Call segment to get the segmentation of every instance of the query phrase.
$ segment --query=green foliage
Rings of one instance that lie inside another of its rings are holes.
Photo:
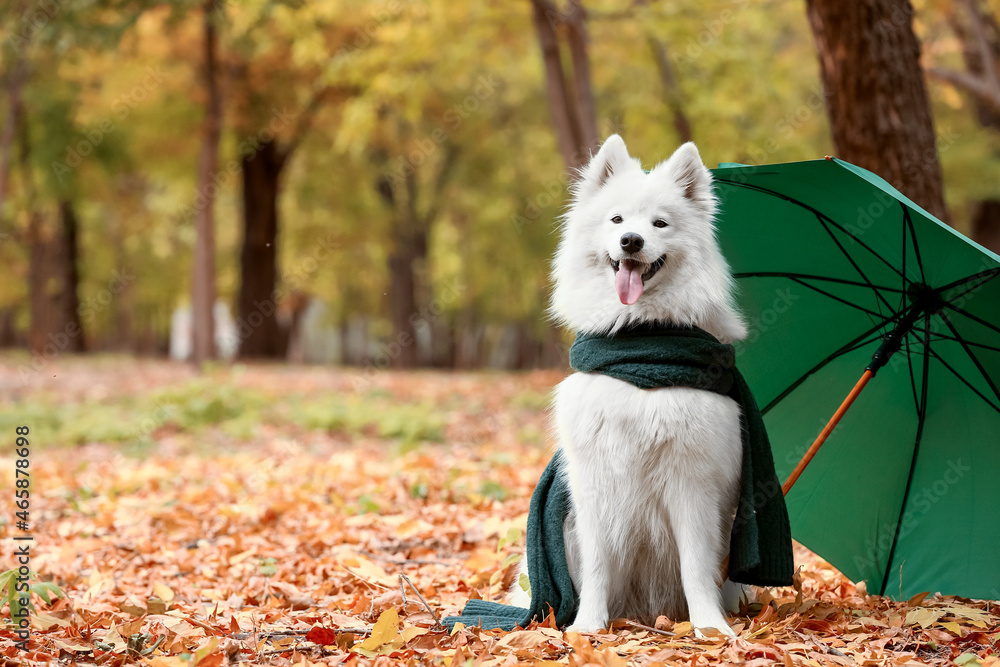
[[[23,602],[26,598],[28,602],[28,608],[32,612],[36,611],[31,594],[38,595],[47,605],[51,605],[53,597],[58,598],[66,598],[64,593],[56,584],[41,581],[37,573],[30,570],[26,578],[20,573],[18,567],[0,573],[0,608],[8,604],[10,613],[8,620],[20,617],[23,613],[24,607]],[[17,590],[25,585],[27,586],[27,590]]]
[[[258,436],[262,425],[294,425],[309,430],[321,430],[389,439],[400,443],[400,454],[405,454],[406,448],[422,442],[444,442],[447,416],[434,405],[424,400],[408,402],[383,391],[362,394],[349,391],[326,391],[307,394],[279,395],[266,389],[240,386],[238,370],[224,370],[162,390],[103,399],[58,403],[54,397],[39,397],[29,401],[0,404],[0,429],[12,430],[18,424],[31,423],[37,445],[74,445],[92,442],[117,442],[132,445],[125,452],[139,457],[154,441],[159,430],[196,434],[216,428],[235,440],[251,440]]]
[[[266,577],[271,577],[277,574],[277,562],[275,558],[271,557],[264,557],[259,560],[259,570],[260,574]]]
[[[417,267],[421,304],[436,304],[441,324],[527,322],[543,328],[548,268],[568,182],[551,127],[544,76],[528,0],[505,3],[337,0],[319,3],[252,0],[221,3],[220,50],[228,77],[216,207],[219,297],[231,301],[237,289],[241,206],[238,165],[268,135],[284,147],[297,135],[301,140],[282,177],[280,287],[308,292],[327,301],[335,324],[355,315],[374,318],[373,333],[388,333],[387,258],[401,234],[404,208],[428,219],[428,262]],[[0,72],[9,73],[20,55],[28,60],[30,75],[24,91],[32,156],[26,168],[15,159],[8,201],[0,215],[0,231],[24,238],[31,206],[41,209],[51,224],[58,197],[73,197],[81,217],[82,301],[96,306],[88,328],[94,338],[115,331],[128,315],[136,332],[166,333],[171,309],[186,300],[195,231],[185,216],[199,198],[194,181],[203,112],[200,72],[201,2],[59,3],[56,13],[34,26],[15,8],[0,20],[0,43],[23,45],[0,51]],[[812,38],[802,4],[719,0],[621,4],[607,0],[588,0],[590,59],[601,136],[617,131],[648,161],[667,156],[680,142],[649,42],[656,39],[667,50],[696,142],[707,162],[775,162],[820,157],[832,150]],[[962,231],[975,200],[998,195],[1000,145],[996,132],[980,128],[970,100],[944,84],[930,80],[948,200]],[[917,28],[934,63],[961,70],[961,54],[949,27],[946,2],[916,1]],[[225,422],[242,434],[250,431],[241,416],[267,411],[263,406],[238,406],[237,394],[191,399],[179,408],[178,423]],[[11,308],[22,328],[27,320],[27,253],[20,243],[0,243],[0,259],[12,280],[0,281],[0,308]],[[397,438],[433,438],[433,426],[388,421],[381,425]],[[330,428],[358,428],[350,415],[307,415],[303,418]],[[115,271],[129,274],[127,293],[104,301]],[[396,202],[388,206],[376,186],[389,178]],[[311,122],[302,113],[321,91],[327,91]],[[72,160],[75,151],[80,162],[63,175],[52,167]],[[24,187],[26,174],[37,185],[34,201]],[[6,112],[7,94],[0,90],[0,112]],[[104,438],[122,437],[109,425]]]
[[[481,483],[479,490],[479,494],[486,498],[499,501],[506,500],[507,492],[503,485],[493,480],[486,480]]]

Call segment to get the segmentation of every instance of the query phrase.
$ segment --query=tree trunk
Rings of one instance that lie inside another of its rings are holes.
[[[205,361],[216,357],[214,335],[214,305],[216,297],[215,264],[214,200],[217,193],[217,186],[213,181],[218,166],[218,147],[221,130],[221,103],[217,77],[217,45],[215,0],[206,0],[204,7],[204,36],[203,40],[204,82],[207,99],[198,177],[198,204],[196,218],[196,240],[192,281],[192,361],[199,366]]]
[[[274,140],[261,144],[256,153],[242,159],[242,172],[244,235],[240,261],[241,279],[237,304],[237,324],[240,341],[238,354],[240,358],[283,358],[285,354],[282,335],[276,316],[275,292],[278,274],[277,263],[278,219],[277,204],[280,174],[285,161]]]
[[[684,143],[694,140],[690,122],[684,110],[683,97],[673,66],[669,58],[666,45],[656,38],[650,37],[647,41],[653,53],[654,58],[664,91],[664,97],[672,118],[672,122],[679,142]]]
[[[970,228],[970,234],[972,238],[983,246],[995,252],[1000,254],[1000,199],[987,199],[978,202],[973,211]]]
[[[591,149],[596,147],[597,141],[596,115],[591,88],[584,10],[578,2],[571,2],[571,12],[565,17],[549,0],[532,0],[534,22],[545,69],[549,107],[560,151],[567,169],[574,170],[584,165],[589,159]],[[556,25],[565,21],[569,26],[571,59],[573,64],[573,88],[569,87],[563,64]]]
[[[578,139],[580,148],[585,152],[598,145],[600,141],[598,133],[596,107],[592,90],[592,80],[588,49],[589,36],[586,27],[586,11],[581,0],[569,0],[569,9],[565,16],[567,28],[567,38],[573,70],[573,108],[578,120],[580,135]],[[590,157],[586,153],[583,157]]]
[[[59,294],[52,292],[53,283],[50,270],[53,253],[53,242],[51,230],[46,229],[43,212],[34,209],[29,212],[28,237],[29,259],[28,282],[30,315],[29,338],[29,349],[34,354],[52,357],[61,350],[52,347],[50,336],[54,328],[54,304]]]
[[[79,284],[78,222],[72,202],[68,200],[61,200],[59,209],[62,232],[62,250],[63,286],[61,298],[61,307],[60,326],[68,335],[66,351],[77,352],[85,352],[85,339],[80,315]]]
[[[414,322],[411,316],[418,314],[417,293],[417,265],[424,257],[423,248],[426,248],[426,234],[421,230],[415,230],[405,239],[399,239],[388,260],[390,276],[389,301],[393,330],[393,337],[388,350],[393,368],[416,368],[418,361]]]
[[[944,203],[942,177],[929,101],[920,64],[920,46],[912,28],[913,11],[909,0],[860,0],[853,2],[838,0],[807,0],[807,12],[817,47],[834,142],[838,157],[874,172],[884,178],[931,213],[947,222],[948,214]]]
[[[27,116],[20,112],[19,137],[19,160],[24,183],[25,198],[28,214],[27,244],[29,252],[28,283],[30,322],[28,336],[28,347],[33,354],[50,358],[62,351],[53,339],[55,325],[54,305],[58,298],[58,281],[53,280],[52,266],[56,262],[55,233],[46,223],[45,216],[36,197],[32,167],[31,146]]]
[[[24,81],[27,75],[27,62],[22,54],[16,59],[9,77],[7,88],[8,104],[7,118],[0,136],[0,225],[3,221],[3,213],[9,179],[12,147],[15,134],[18,128],[23,111],[21,92]]]
[[[420,304],[429,302],[429,284],[427,280],[427,249],[430,230],[438,215],[446,186],[457,159],[457,149],[451,144],[445,144],[442,161],[433,183],[425,211],[420,211],[417,204],[419,185],[416,170],[411,168],[401,180],[385,173],[375,184],[376,190],[391,213],[394,244],[388,258],[390,284],[388,296],[390,313],[393,329],[393,337],[386,350],[394,368],[414,368],[422,361],[419,356],[414,321],[421,314]]]

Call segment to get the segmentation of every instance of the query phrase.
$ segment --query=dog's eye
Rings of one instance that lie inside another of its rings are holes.
[[[615,216],[611,218],[611,221],[616,224],[619,224],[623,222],[623,218],[619,215],[615,215]]]
[[[653,225],[658,228],[662,228],[666,227],[668,223],[664,220],[662,219],[658,219],[654,220]]]

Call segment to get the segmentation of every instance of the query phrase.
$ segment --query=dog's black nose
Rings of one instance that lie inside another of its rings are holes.
[[[638,234],[631,232],[621,235],[620,242],[621,248],[627,253],[635,253],[641,250],[644,245],[644,239]]]

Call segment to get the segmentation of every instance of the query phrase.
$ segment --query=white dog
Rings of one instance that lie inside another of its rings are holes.
[[[722,570],[738,500],[742,455],[738,404],[728,397],[708,391],[680,387],[646,390],[601,373],[574,373],[557,387],[554,406],[558,438],[566,456],[571,505],[564,532],[569,570],[581,604],[571,631],[596,631],[606,627],[609,620],[623,616],[650,622],[658,615],[689,619],[696,628],[712,627],[732,635],[723,611]],[[745,337],[746,328],[732,301],[733,277],[717,245],[713,220],[716,207],[710,175],[693,143],[682,145],[671,157],[646,173],[637,159],[631,158],[621,137],[610,136],[576,182],[554,265],[553,314],[565,325],[580,333],[612,333],[630,325],[653,322],[702,328],[726,344]],[[526,607],[525,593],[515,584],[510,602]]]

